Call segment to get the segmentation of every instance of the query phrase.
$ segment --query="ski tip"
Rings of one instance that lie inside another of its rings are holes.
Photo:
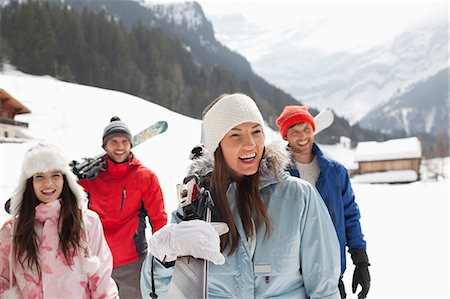
[[[329,109],[325,109],[321,111],[314,117],[314,120],[316,124],[316,131],[314,132],[314,136],[321,132],[325,129],[329,127],[330,127],[334,120],[334,113]]]
[[[321,121],[323,119],[330,120],[334,119],[334,115],[332,110],[327,108],[323,110],[321,110],[315,117],[314,115],[314,120],[317,121]]]
[[[168,123],[165,121],[159,121],[158,123],[160,124],[161,128],[161,133],[165,132],[168,128]]]

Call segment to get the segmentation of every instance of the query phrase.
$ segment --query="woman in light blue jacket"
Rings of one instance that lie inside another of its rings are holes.
[[[155,234],[150,241],[150,250],[155,259],[149,256],[144,263],[141,274],[142,297],[147,298],[155,291],[159,298],[166,298],[173,269],[166,266],[178,256],[190,255],[210,260],[208,292],[209,298],[340,298],[337,284],[340,273],[340,257],[338,239],[328,212],[316,189],[305,181],[292,177],[283,170],[290,161],[283,146],[264,146],[263,118],[254,101],[244,94],[221,95],[208,107],[203,120],[203,141],[208,154],[194,161],[189,171],[200,176],[210,176],[209,186],[215,206],[214,220],[225,222],[229,228],[229,232],[220,238],[211,224],[197,220],[168,225]],[[181,219],[174,213],[172,220],[179,223]]]

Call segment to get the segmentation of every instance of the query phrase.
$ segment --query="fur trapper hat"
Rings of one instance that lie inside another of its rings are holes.
[[[20,206],[22,202],[27,180],[35,174],[38,173],[42,173],[54,170],[60,170],[65,176],[69,187],[76,197],[79,208],[83,210],[87,201],[87,197],[82,187],[77,182],[77,178],[72,172],[69,166],[69,162],[57,147],[49,144],[40,143],[37,145],[32,147],[25,153],[22,165],[22,171],[19,179],[19,183],[15,190],[11,199],[11,205],[10,209],[12,215],[17,215]]]

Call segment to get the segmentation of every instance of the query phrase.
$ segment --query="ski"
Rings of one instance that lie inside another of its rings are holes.
[[[185,256],[177,258],[168,292],[168,298],[177,298],[208,299],[208,261],[190,256]],[[177,191],[179,203],[183,210],[183,215],[177,215],[184,221],[198,219],[202,219],[207,222],[211,222],[211,209],[214,204],[209,191],[202,187],[198,176],[195,175],[184,178],[183,184],[177,184]]]
[[[165,121],[159,121],[141,131],[132,137],[132,141],[133,147],[134,147],[151,138],[166,131],[168,127],[168,123]]]
[[[207,291],[207,261],[201,259],[193,258],[191,255],[177,258],[168,293],[168,298],[181,298],[204,299],[208,298]]]
[[[70,165],[72,167],[72,171],[79,179],[90,178],[95,177],[100,169],[102,168],[102,164],[103,156],[107,153],[103,151],[103,152],[99,154],[92,158],[83,158],[83,162],[72,161]],[[166,131],[168,127],[167,121],[158,121],[140,132],[133,136],[131,142],[132,140],[133,147],[135,147],[147,140],[153,137]]]
[[[314,118],[316,129],[314,133],[314,135],[318,134],[319,133],[330,126],[333,123],[334,119],[334,115],[332,111],[327,109],[325,109],[318,113]]]

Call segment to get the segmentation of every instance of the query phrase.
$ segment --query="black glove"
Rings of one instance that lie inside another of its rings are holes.
[[[11,214],[10,208],[11,204],[11,198],[9,198],[5,203],[4,207],[6,212],[10,214]]]
[[[362,289],[358,294],[358,299],[362,299],[366,298],[370,288],[370,274],[368,269],[369,263],[367,254],[365,250],[361,249],[350,249],[349,251],[354,264],[355,264],[355,268],[353,276],[352,285],[352,292],[355,293],[357,288],[358,284],[361,285]]]
[[[338,285],[341,298],[341,299],[345,299],[346,297],[345,287],[343,282],[341,277],[340,279],[339,277],[339,280]]]

